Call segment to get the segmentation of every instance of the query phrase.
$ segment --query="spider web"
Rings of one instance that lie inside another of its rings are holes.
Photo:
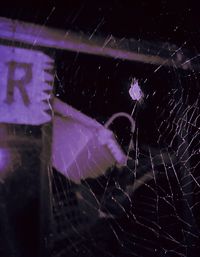
[[[192,75],[184,72],[181,76],[178,70],[174,69],[176,81],[160,98],[159,90],[152,87],[150,93],[146,95],[143,102],[134,104],[132,114],[136,122],[135,134],[131,136],[131,140],[126,145],[128,156],[127,166],[120,169],[113,167],[106,171],[104,175],[97,178],[83,180],[80,184],[76,184],[64,177],[55,170],[50,171],[49,176],[51,183],[51,200],[53,221],[51,238],[52,252],[52,257],[71,256],[141,256],[196,256],[199,246],[199,227],[200,223],[199,212],[199,196],[200,178],[198,174],[200,162],[199,140],[200,136],[199,89],[196,77],[193,81],[187,77]],[[147,100],[157,98],[151,103],[146,103],[146,109],[150,108],[153,119],[148,118],[149,111],[144,111],[141,107]],[[153,76],[162,76],[156,70]],[[133,149],[128,147],[133,144]],[[146,118],[146,124],[142,120]],[[124,126],[121,120],[120,126]]]
[[[69,52],[65,54],[60,51],[53,53],[55,58],[60,55],[64,62],[58,67],[56,96],[91,116],[105,122],[107,117],[123,109],[131,114],[136,122],[136,128],[133,135],[127,129],[123,120],[118,124],[123,138],[120,143],[128,154],[128,161],[126,167],[121,168],[113,167],[106,171],[104,175],[94,179],[88,179],[82,180],[81,184],[76,184],[61,175],[58,171],[50,169],[48,175],[50,187],[51,215],[51,233],[49,237],[52,257],[76,256],[99,257],[125,257],[134,256],[138,257],[161,256],[169,257],[182,256],[198,256],[200,241],[199,237],[200,215],[200,178],[199,174],[200,158],[200,120],[199,103],[200,99],[198,79],[199,73],[194,71],[181,73],[176,67],[172,70],[165,68],[165,76],[163,77],[162,65],[150,71],[150,76],[146,75],[148,68],[144,65],[127,66],[126,61],[113,60],[114,64],[108,60],[102,65],[102,60],[98,59],[96,65],[88,65],[92,58],[86,55],[81,62],[79,53],[74,54],[71,61]],[[127,100],[128,94],[126,82],[122,83],[122,79],[127,80],[135,76],[139,78],[145,98],[140,102],[132,104]],[[183,62],[182,66],[193,60],[198,61],[199,54]],[[90,37],[90,39],[104,22],[103,18]],[[177,50],[172,52],[171,59],[177,52],[181,55],[181,47]],[[121,88],[112,86],[119,80]],[[93,78],[88,82],[82,74]],[[101,112],[102,106],[100,101],[103,101],[105,112]],[[173,72],[173,79],[165,81]],[[46,20],[45,24],[55,9],[54,7]],[[30,160],[31,156],[26,149],[25,153]],[[28,162],[31,168],[36,165]],[[140,70],[132,74],[135,68]],[[102,78],[105,72],[106,82]],[[96,113],[105,117],[97,117]],[[161,50],[157,50],[158,57]],[[67,74],[65,78],[62,72]],[[63,84],[68,83],[66,88]],[[114,124],[112,128],[115,133]],[[164,87],[168,84],[168,88]]]

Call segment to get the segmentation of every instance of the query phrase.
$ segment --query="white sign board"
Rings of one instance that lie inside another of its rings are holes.
[[[50,57],[39,51],[25,49],[8,46],[0,46],[0,122],[9,123],[22,124],[39,125],[51,121],[51,107],[49,102],[51,94],[53,81],[53,76],[52,72],[53,68],[53,61]]]

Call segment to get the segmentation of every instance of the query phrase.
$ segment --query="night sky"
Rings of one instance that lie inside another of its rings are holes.
[[[66,30],[83,31],[89,35],[95,32],[96,35],[113,35],[120,38],[125,37],[129,38],[164,41],[168,41],[180,45],[185,41],[190,45],[198,47],[199,35],[199,14],[198,1],[168,1],[164,0],[146,1],[126,1],[128,0],[93,1],[87,0],[64,1],[60,6],[58,1],[47,0],[34,3],[27,7],[27,3],[23,5],[16,2],[9,6],[5,7],[5,5],[1,6],[0,15],[7,17],[31,22],[59,28]]]

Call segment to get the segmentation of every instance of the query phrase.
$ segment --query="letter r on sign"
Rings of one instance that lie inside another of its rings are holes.
[[[21,63],[13,61],[7,63],[8,67],[8,71],[7,88],[7,93],[5,101],[9,104],[11,104],[15,101],[14,96],[14,91],[17,87],[22,97],[24,103],[27,107],[30,103],[30,100],[26,90],[25,87],[27,84],[31,82],[32,78],[32,64],[30,63]],[[22,72],[23,70],[23,76],[21,76]]]

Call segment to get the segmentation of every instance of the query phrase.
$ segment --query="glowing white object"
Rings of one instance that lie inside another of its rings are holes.
[[[139,101],[139,100],[143,98],[143,94],[139,86],[138,81],[139,80],[134,80],[134,81],[132,84],[131,82],[131,86],[129,90],[129,94],[133,100]]]

